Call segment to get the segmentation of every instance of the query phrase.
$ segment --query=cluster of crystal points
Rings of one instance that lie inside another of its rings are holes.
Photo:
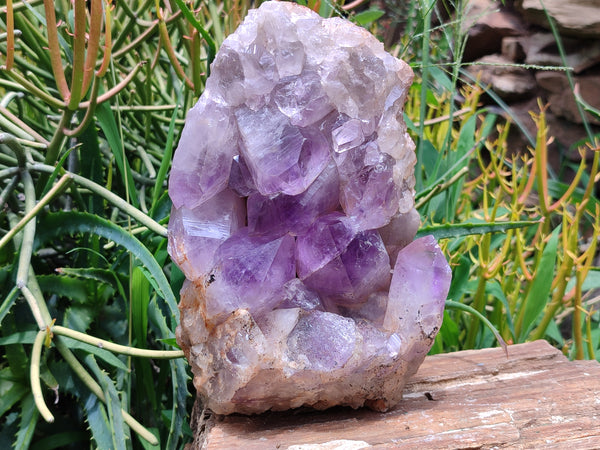
[[[451,276],[446,260],[432,236],[414,240],[420,219],[414,208],[414,147],[401,116],[413,73],[405,63],[384,52],[382,45],[369,33],[339,18],[324,20],[308,9],[288,2],[268,2],[250,13],[236,32],[225,40],[212,66],[204,94],[188,114],[173,164],[169,188],[173,206],[169,227],[169,253],[188,278],[181,292],[181,322],[176,337],[191,364],[195,386],[204,403],[217,414],[250,413],[307,406],[322,409],[335,405],[362,406],[385,410],[399,402],[406,379],[415,372],[429,349],[439,327]]]

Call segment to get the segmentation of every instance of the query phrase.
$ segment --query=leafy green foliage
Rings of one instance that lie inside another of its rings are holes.
[[[36,2],[8,1],[0,10],[0,315],[0,448],[76,449],[92,445],[98,448],[180,448],[192,439],[188,421],[192,400],[189,369],[184,359],[148,359],[123,355],[51,332],[56,324],[108,342],[149,351],[170,350],[179,357],[174,332],[178,319],[177,302],[184,275],[167,258],[165,227],[171,207],[166,182],[177,137],[187,111],[202,92],[216,49],[256,3],[248,0],[152,2],[111,2],[107,0]],[[506,148],[510,125],[495,112],[510,108],[491,92],[486,93],[498,106],[493,113],[481,105],[482,88],[461,68],[466,39],[462,19],[469,2],[448,1],[368,2],[297,0],[325,17],[339,14],[381,36],[390,49],[410,63],[416,74],[404,115],[417,147],[416,203],[424,224],[418,234],[435,234],[453,266],[453,279],[442,327],[433,347],[434,353],[494,345],[497,336],[509,343],[545,338],[559,346],[572,358],[600,358],[600,313],[590,293],[600,288],[600,269],[594,266],[599,230],[600,205],[594,190],[600,155],[597,135],[577,143],[583,155],[581,165],[571,164],[576,177],[568,183],[546,170],[548,133],[543,104],[533,114],[539,132],[532,137],[516,119],[513,125],[531,143],[531,151],[511,156]],[[39,330],[44,330],[47,347],[38,353],[42,395],[34,397],[30,377],[33,348]],[[392,24],[399,23],[403,31],[399,41],[384,36]],[[575,93],[581,111],[599,115]],[[38,403],[47,403],[54,422],[49,424]],[[33,209],[44,198],[43,208]]]

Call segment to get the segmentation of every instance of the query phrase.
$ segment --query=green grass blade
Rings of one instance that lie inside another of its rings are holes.
[[[136,266],[133,270],[131,280],[131,313],[132,334],[136,348],[146,348],[148,329],[148,308],[150,300],[150,284],[146,275],[140,266]],[[153,409],[156,409],[156,393],[154,387],[154,380],[150,362],[144,358],[136,358],[133,362],[136,375],[135,379],[137,392],[144,395],[144,401],[149,401]]]
[[[98,365],[93,355],[89,354],[83,359],[90,368],[96,377],[104,393],[110,426],[112,433],[112,444],[111,448],[117,450],[126,450],[126,445],[125,424],[122,414],[120,400],[113,382],[103,370]]]
[[[150,299],[149,292],[150,284],[140,267],[134,267],[131,280],[132,290],[131,302],[132,314],[132,330],[135,341],[138,348],[146,348],[146,343],[148,316],[148,306]]]
[[[554,270],[556,265],[557,251],[561,227],[560,225],[553,231],[551,236],[542,253],[541,259],[534,277],[531,287],[522,307],[525,308],[521,330],[519,337],[519,342],[523,342],[535,325],[536,321],[544,309],[550,299],[551,287],[554,275]]]
[[[10,380],[0,378],[0,417],[2,417],[30,391],[30,387]]]
[[[440,225],[434,225],[423,227],[417,233],[416,238],[428,235],[432,235],[438,240],[440,239],[455,238],[471,235],[477,235],[491,233],[504,232],[510,229],[521,228],[540,224],[538,220],[532,221],[491,222],[473,223],[446,224]]]
[[[116,162],[118,170],[122,177],[123,183],[128,189],[129,199],[132,205],[139,209],[139,200],[129,163],[123,154],[123,146],[120,134],[113,113],[108,104],[104,103],[97,107],[96,114],[98,122],[104,133]]]
[[[486,284],[486,293],[492,296],[502,303],[505,311],[505,316],[508,327],[514,341],[516,340],[516,336],[514,324],[512,317],[508,300],[505,295],[500,284],[497,279],[491,279]]]
[[[190,395],[187,388],[187,384],[189,379],[186,362],[182,359],[178,359],[169,361],[171,373],[171,378],[173,393],[172,403],[173,409],[167,442],[165,449],[171,450],[177,448],[177,445],[182,435],[183,424],[187,415],[186,407],[187,399]],[[172,334],[162,313],[156,302],[152,301],[150,304],[149,315],[153,324],[161,331],[164,336],[168,336]]]
[[[158,293],[166,302],[170,310],[171,315],[170,320],[176,322],[178,315],[177,302],[164,273],[152,255],[142,243],[122,228],[102,218],[85,213],[71,211],[48,214],[40,223],[39,230],[36,241],[53,238],[67,234],[82,233],[92,233],[112,241],[125,248],[143,264],[159,289]]]
[[[178,104],[174,110],[169,126],[164,154],[157,176],[153,191],[152,204],[149,215],[153,217],[160,197],[163,193],[163,185],[165,181],[169,167],[170,167],[174,145],[174,136],[175,124],[179,108]]]

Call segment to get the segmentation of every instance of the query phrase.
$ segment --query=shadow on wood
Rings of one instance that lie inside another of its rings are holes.
[[[386,413],[379,413],[364,409],[335,408],[320,412],[302,410],[265,414],[249,417],[238,415],[209,418],[202,433],[203,445],[197,441],[194,448],[215,449],[282,449],[299,450],[328,449],[351,450],[365,448],[424,449],[449,448],[559,448],[585,449],[600,448],[600,365],[595,361],[569,361],[557,350],[544,341],[509,346],[509,359],[500,348],[460,352],[428,357],[405,389],[403,402],[396,408]]]

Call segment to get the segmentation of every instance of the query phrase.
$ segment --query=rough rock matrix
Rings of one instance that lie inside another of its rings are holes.
[[[406,64],[383,51],[383,46],[369,33],[339,18],[324,20],[308,9],[288,2],[268,2],[250,13],[236,32],[225,40],[213,64],[204,94],[188,114],[173,164],[169,188],[173,206],[169,229],[169,253],[188,278],[181,292],[181,322],[176,336],[191,365],[198,394],[214,413],[255,413],[306,406],[322,409],[336,405],[363,406],[385,411],[400,401],[404,384],[422,362],[440,326],[451,275],[450,269],[435,240],[429,236],[413,241],[420,221],[414,206],[414,147],[402,119],[403,105],[414,74]]]

